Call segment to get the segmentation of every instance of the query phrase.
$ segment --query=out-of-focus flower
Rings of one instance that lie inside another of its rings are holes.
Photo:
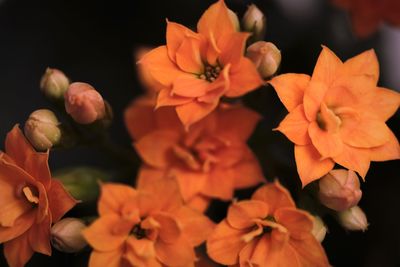
[[[86,227],[85,223],[81,220],[76,218],[64,218],[55,224],[51,229],[51,244],[58,250],[63,252],[70,253],[78,252],[84,249],[87,245],[87,243],[83,237],[82,230]]]
[[[75,82],[70,85],[64,96],[65,100],[65,108],[68,114],[77,122],[81,124],[88,124],[92,123],[97,120],[104,118],[106,114],[106,110],[105,103],[101,95],[90,85],[86,83],[79,82]]]
[[[313,219],[313,224],[312,233],[315,238],[320,242],[322,242],[323,241],[325,237],[327,232],[327,228],[325,224],[322,219],[318,216],[314,216]]]
[[[156,94],[156,93],[164,88],[164,85],[163,85],[156,80],[152,75],[148,68],[144,67],[144,65],[142,64],[136,64],[137,69],[137,73],[139,80],[143,86],[144,86],[147,93],[150,94]],[[136,62],[139,62],[144,55],[150,51],[151,51],[151,49],[146,47],[142,47],[135,51],[135,58]]]
[[[233,190],[253,186],[263,181],[263,175],[259,163],[246,143],[261,116],[253,111],[241,106],[222,105],[208,116],[194,125],[187,132],[180,122],[173,108],[167,107],[160,108],[154,112],[154,105],[150,99],[142,98],[132,104],[125,113],[125,121],[129,132],[135,141],[134,146],[145,163],[138,177],[138,184],[153,183],[159,179],[163,179],[172,176],[177,179],[184,201],[199,209],[206,209],[209,198],[217,198],[225,200],[233,199]]]
[[[339,169],[337,170],[331,170],[329,173],[319,180],[319,190],[318,197],[322,204],[331,209],[338,211],[342,211],[350,208],[358,204],[359,200],[361,199],[362,193],[360,189],[360,184],[359,179],[356,173],[350,170]]]
[[[44,153],[36,152],[23,135],[17,125],[7,134],[5,146],[6,153],[0,152],[0,243],[3,243],[5,257],[10,267],[22,267],[28,262],[34,252],[51,255],[50,236],[50,228],[51,224],[60,220],[63,215],[78,202],[70,196],[59,181],[52,179],[48,165],[48,152]]]
[[[281,55],[280,51],[273,43],[269,42],[261,41],[257,41],[259,42],[254,43],[247,48],[246,56],[251,59],[251,60],[255,65],[260,74],[264,78],[268,78],[275,74],[280,64],[281,60]]]
[[[61,131],[58,126],[59,122],[57,118],[54,113],[50,110],[44,109],[33,111],[30,115],[24,126],[24,131],[25,135],[35,149],[39,151],[44,151],[50,148],[59,143],[61,136]]]
[[[253,34],[252,39],[256,41],[261,40],[263,39],[266,31],[266,18],[262,11],[255,5],[251,4],[248,8],[244,15],[242,19],[242,27],[244,31],[250,32]]]
[[[333,2],[342,8],[349,11],[354,31],[358,36],[362,37],[366,37],[374,33],[383,22],[385,22],[395,26],[400,27],[400,2],[397,0],[378,0],[380,1],[372,0],[333,0]]]
[[[210,257],[217,262],[224,265],[247,266],[267,266],[302,267],[311,266],[316,267],[329,266],[328,260],[321,245],[311,233],[313,226],[313,218],[307,213],[297,209],[288,191],[277,182],[260,187],[253,195],[251,199],[234,203],[229,207],[227,217],[217,225],[214,231],[207,240],[207,252]]]
[[[40,87],[45,96],[51,100],[58,100],[63,99],[65,93],[70,83],[69,80],[63,72],[57,69],[47,68],[44,75],[42,77],[40,83]]]
[[[368,226],[368,224],[367,219],[365,214],[359,206],[355,206],[345,211],[338,212],[337,217],[338,215],[338,220],[339,222],[345,229],[353,231],[363,231],[367,230]]]
[[[298,172],[303,185],[304,186],[328,173],[333,167],[337,163],[350,170],[356,171],[364,179],[369,168],[370,161],[384,161],[400,158],[400,149],[399,144],[395,136],[385,123],[396,111],[400,104],[400,94],[389,89],[377,87],[379,72],[378,62],[374,51],[370,50],[350,59],[343,63],[332,51],[324,46],[315,67],[312,77],[302,74],[284,74],[273,78],[270,82],[275,89],[280,99],[290,113],[286,116],[277,129],[287,136],[295,145],[295,156]]]
[[[218,106],[219,101],[222,96],[231,97],[238,97],[261,86],[263,82],[254,65],[248,58],[244,57],[245,44],[249,33],[237,32],[230,13],[223,0],[219,0],[218,2],[210,6],[201,17],[197,25],[198,33],[192,31],[182,25],[168,21],[166,37],[167,44],[154,49],[145,55],[139,62],[154,79],[165,87],[158,92],[157,107],[166,106],[174,106],[181,122],[187,127],[203,118]]]
[[[100,218],[83,231],[83,235],[93,249],[89,262],[89,267],[100,267],[107,266],[111,267],[128,266],[192,266],[196,258],[194,248],[203,242],[212,230],[214,225],[206,216],[189,208],[183,204],[176,181],[169,179],[149,186],[144,190],[137,190],[128,186],[110,183],[106,183],[102,185],[98,208]]]

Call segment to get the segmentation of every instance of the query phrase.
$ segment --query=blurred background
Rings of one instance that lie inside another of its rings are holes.
[[[39,91],[40,78],[47,67],[62,69],[72,81],[86,82],[94,86],[113,107],[115,118],[110,130],[114,140],[126,147],[131,147],[131,142],[123,123],[123,112],[133,98],[142,93],[135,70],[134,51],[143,46],[154,47],[165,43],[165,18],[194,28],[202,12],[215,1],[205,0],[148,0],[144,1],[66,0],[0,0],[0,148],[4,148],[3,141],[7,132],[17,123],[23,124],[30,113],[36,109],[50,107]],[[293,72],[311,74],[323,43],[344,60],[370,48],[376,49],[380,63],[380,86],[400,91],[400,30],[383,24],[377,33],[367,38],[360,39],[353,35],[348,14],[335,6],[328,0],[226,0],[227,6],[241,16],[249,4],[254,3],[267,15],[267,31],[266,40],[275,43],[282,53],[282,63],[279,73]],[[360,205],[367,214],[370,225],[365,233],[344,231],[333,219],[327,218],[329,232],[323,243],[332,266],[352,266],[383,267],[400,266],[400,189],[399,161],[372,163],[366,182],[362,184],[363,196]],[[245,97],[246,104],[265,115],[265,119],[259,127],[251,143],[258,143],[256,151],[269,179],[277,176],[284,177],[289,189],[298,186],[297,176],[293,159],[293,146],[281,134],[271,131],[287,113],[271,87],[265,87]],[[107,156],[85,148],[78,149],[52,152],[50,164],[53,170],[63,167],[79,165],[91,165],[113,170],[119,165]],[[36,254],[26,266],[86,266],[89,252],[73,255],[60,253],[55,250],[52,258]],[[387,122],[399,139],[400,132],[399,112]],[[0,266],[7,266],[1,252]]]

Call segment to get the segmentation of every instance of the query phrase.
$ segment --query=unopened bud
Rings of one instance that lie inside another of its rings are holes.
[[[65,108],[68,114],[77,122],[81,124],[89,124],[101,119],[105,116],[105,104],[103,99],[101,95],[90,85],[86,83],[79,82],[75,82],[70,85],[64,96],[65,100]]]
[[[365,214],[359,206],[355,206],[351,208],[344,211],[338,212],[338,218],[339,222],[345,229],[355,231],[360,231],[358,230],[364,231],[367,229],[368,225],[367,219]]]
[[[64,218],[55,224],[51,229],[51,242],[54,248],[60,251],[68,253],[73,253],[78,252],[84,249],[87,245],[87,243],[83,237],[81,232],[86,226],[82,220],[75,218]]]
[[[64,98],[64,94],[68,88],[69,84],[70,84],[69,80],[63,72],[57,69],[47,68],[44,75],[42,77],[40,83],[40,87],[42,91],[48,99],[52,100],[56,100]]]
[[[318,196],[322,204],[331,209],[338,211],[342,211],[350,208],[357,205],[360,200],[362,195],[362,191],[360,189],[360,184],[359,179],[354,171],[350,170],[339,169],[337,170],[333,170],[319,180],[319,191]]]
[[[31,113],[28,119],[25,123],[24,130],[25,135],[34,148],[39,151],[44,151],[51,148],[54,145],[58,144],[61,138],[61,131],[59,127],[58,128],[59,123],[58,119],[52,111],[45,109],[41,109],[35,111]]]
[[[327,228],[323,221],[319,216],[315,216],[313,222],[313,226],[312,233],[315,238],[320,242],[322,242],[323,241],[325,237],[327,232]]]
[[[253,33],[253,40],[255,41],[264,39],[264,35],[266,31],[266,18],[261,10],[257,8],[257,6],[253,4],[251,4],[248,8],[244,15],[242,19],[242,26],[243,30],[249,32]]]
[[[259,41],[254,43],[248,47],[246,55],[255,65],[258,71],[263,78],[268,78],[275,74],[278,69],[281,62],[281,55],[280,51],[272,42]]]

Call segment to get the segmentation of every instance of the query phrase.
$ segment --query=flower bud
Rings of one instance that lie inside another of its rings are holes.
[[[54,248],[58,250],[63,252],[70,253],[78,252],[84,249],[87,245],[87,243],[83,237],[81,232],[86,226],[82,220],[75,218],[64,218],[55,224],[51,229],[51,242]]]
[[[258,71],[263,78],[267,78],[272,76],[277,71],[281,61],[281,55],[280,51],[272,42],[259,41],[254,43],[248,47],[246,55],[255,65]]]
[[[329,173],[319,180],[319,191],[318,196],[322,204],[331,209],[338,211],[342,211],[350,208],[357,205],[362,196],[362,192],[360,189],[360,184],[359,179],[354,171],[350,170],[339,169],[330,171]]]
[[[31,113],[28,119],[25,123],[24,130],[25,135],[34,148],[39,151],[44,151],[51,148],[54,145],[58,144],[61,138],[61,131],[59,127],[58,128],[59,123],[58,119],[52,111],[45,109],[41,109],[35,111]]]
[[[65,108],[68,114],[77,122],[81,124],[88,124],[92,123],[97,120],[102,119],[105,115],[105,104],[103,99],[101,95],[90,85],[86,83],[79,82],[75,82],[70,85],[64,96],[65,100]]]
[[[358,230],[364,231],[367,229],[368,225],[367,219],[365,214],[359,206],[355,206],[351,208],[344,211],[338,212],[338,218],[339,222],[345,229],[355,231],[360,231]]]
[[[313,236],[320,242],[322,242],[323,241],[325,237],[327,232],[327,228],[323,221],[319,216],[315,216],[313,221],[313,225],[312,232]]]
[[[42,77],[40,83],[40,87],[42,91],[48,99],[52,100],[56,100],[64,98],[64,94],[68,88],[69,84],[69,80],[63,72],[57,69],[47,68],[44,75]]]
[[[253,40],[257,41],[258,40],[263,40],[266,29],[266,18],[261,10],[257,8],[258,7],[253,4],[251,4],[248,8],[244,15],[242,19],[242,27],[244,31],[251,32],[253,33]]]

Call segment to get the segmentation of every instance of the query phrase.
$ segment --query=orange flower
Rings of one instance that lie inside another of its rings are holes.
[[[207,217],[184,206],[179,194],[179,190],[174,180],[168,179],[148,187],[144,190],[136,190],[126,185],[109,183],[101,185],[101,194],[98,205],[99,218],[93,224],[83,231],[84,237],[94,249],[89,259],[89,267],[148,266],[154,267],[169,266],[191,266],[195,260],[194,247],[202,243],[212,230],[214,225]]]
[[[147,183],[152,184],[157,180],[172,176],[176,177],[184,200],[192,206],[202,210],[206,208],[210,198],[217,198],[229,201],[233,196],[233,190],[253,186],[263,181],[263,174],[256,158],[246,144],[246,140],[248,139],[260,118],[259,114],[244,107],[223,105],[201,121],[193,125],[189,131],[185,131],[174,110],[170,107],[159,108],[154,113],[154,107],[151,100],[141,98],[137,101],[126,111],[125,117],[126,125],[132,137],[136,141],[133,145],[145,163],[138,177],[138,185],[143,186]]]
[[[333,0],[333,2],[344,9],[349,11],[350,13],[353,28],[356,34],[361,37],[366,37],[370,35],[376,31],[382,22],[386,22],[395,26],[400,27],[400,1],[396,0]]]
[[[59,181],[52,179],[48,165],[48,152],[44,153],[36,152],[24,137],[17,125],[8,134],[6,138],[5,147],[6,153],[0,152],[0,243],[4,243],[4,254],[10,267],[22,267],[28,262],[34,252],[51,255],[50,236],[50,228],[51,224],[60,220],[63,215],[77,203],[65,190]]]
[[[154,49],[144,56],[140,62],[149,71],[146,72],[165,87],[158,92],[157,107],[166,106],[175,106],[179,118],[185,126],[191,125],[204,117],[217,107],[221,96],[238,97],[260,86],[263,82],[252,62],[244,56],[244,49],[249,33],[237,32],[229,10],[223,0],[219,0],[218,2],[210,6],[201,17],[197,25],[198,34],[179,24],[167,21],[166,39],[167,44]]]
[[[287,136],[295,145],[295,157],[299,176],[304,186],[328,173],[333,167],[337,163],[351,170],[358,172],[361,177],[365,178],[371,161],[384,161],[400,158],[400,151],[399,144],[395,136],[384,122],[395,113],[400,104],[400,94],[394,91],[376,86],[379,74],[379,67],[374,50],[369,50],[342,63],[329,48],[323,47],[312,76],[301,74],[286,74],[275,77],[271,82],[282,102],[290,113],[286,116],[277,129]]]
[[[253,195],[251,199],[234,203],[229,207],[227,217],[217,225],[214,231],[207,240],[207,253],[215,261],[224,265],[247,266],[299,267],[320,267],[329,266],[328,260],[321,245],[312,234],[313,222],[312,216],[305,212],[297,209],[288,191],[277,182],[260,187]]]

